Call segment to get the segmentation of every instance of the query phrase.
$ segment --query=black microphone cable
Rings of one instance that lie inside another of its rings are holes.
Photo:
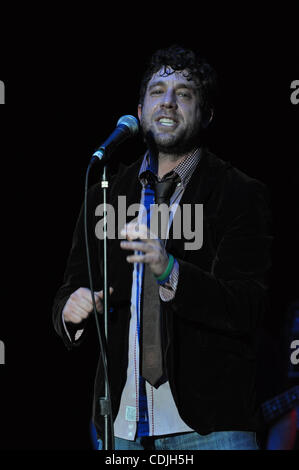
[[[91,268],[89,247],[88,240],[87,208],[88,204],[87,201],[88,185],[89,173],[93,163],[93,161],[91,161],[88,166],[86,173],[85,179],[84,202],[84,224],[85,240],[87,261],[89,282],[90,286],[93,308],[99,342],[100,349],[104,372],[104,376],[107,387],[107,404],[109,412],[110,422],[110,434],[111,450],[114,450],[114,427],[112,411],[111,400],[110,387],[107,366],[107,358],[106,351],[104,347],[102,336],[100,328],[94,292],[92,275]],[[108,297],[109,295],[109,288],[108,290]]]

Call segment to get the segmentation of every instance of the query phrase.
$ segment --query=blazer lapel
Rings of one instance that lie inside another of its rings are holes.
[[[179,204],[181,212],[181,239],[175,239],[171,237],[167,240],[166,249],[179,258],[184,259],[186,255],[186,252],[184,246],[187,240],[183,237],[183,226],[182,219],[184,204],[203,204],[204,219],[206,217],[210,198],[216,186],[220,184],[224,172],[230,164],[222,161],[216,157],[206,149],[203,148],[200,160],[188,184]],[[192,213],[191,223],[194,227],[194,213]]]

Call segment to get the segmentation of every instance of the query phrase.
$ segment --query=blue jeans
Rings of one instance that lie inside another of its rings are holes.
[[[240,431],[221,431],[219,432],[213,432],[206,435],[202,435],[195,432],[179,434],[171,436],[161,437],[138,437],[133,441],[115,437],[115,450],[259,450],[256,440],[256,435],[254,432]],[[98,450],[102,450],[102,441],[98,440],[99,445]]]

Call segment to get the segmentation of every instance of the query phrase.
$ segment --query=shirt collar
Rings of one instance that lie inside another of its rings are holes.
[[[170,173],[175,172],[179,176],[182,183],[183,187],[185,187],[189,181],[200,159],[200,148],[198,148],[190,154],[175,167]],[[138,177],[142,185],[145,186],[147,183],[146,172],[150,171],[156,175],[157,175],[157,162],[153,159],[148,150],[144,156],[140,169]]]

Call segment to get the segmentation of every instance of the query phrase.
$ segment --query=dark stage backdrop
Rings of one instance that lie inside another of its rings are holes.
[[[208,139],[211,150],[243,171],[267,184],[272,194],[275,240],[273,250],[273,268],[271,276],[271,308],[266,317],[267,327],[279,336],[284,324],[284,316],[288,305],[298,297],[298,159],[299,153],[298,124],[299,105],[291,104],[291,82],[299,79],[298,40],[290,18],[282,25],[277,17],[255,15],[248,16],[239,11],[236,18],[220,21],[216,13],[206,21],[200,18],[189,27],[185,18],[183,32],[178,24],[182,19],[179,13],[176,22],[156,19],[145,25],[145,12],[131,29],[119,28],[112,24],[103,31],[90,19],[76,19],[75,23],[55,17],[50,25],[35,24],[32,35],[19,35],[11,30],[4,35],[8,45],[4,52],[0,78],[5,84],[6,104],[0,108],[1,123],[2,215],[2,287],[0,325],[0,339],[5,345],[5,365],[0,365],[0,449],[91,449],[89,430],[94,376],[98,353],[95,331],[91,333],[91,339],[72,352],[68,352],[52,328],[51,309],[54,295],[61,283],[74,227],[83,197],[85,171],[93,151],[113,130],[119,117],[125,114],[137,115],[138,93],[140,78],[149,55],[158,48],[177,43],[196,49],[214,66],[219,75],[221,96]],[[115,154],[115,160],[129,164],[138,158],[144,150],[142,141],[137,139],[124,143]],[[97,166],[92,172],[91,183],[100,179]]]

